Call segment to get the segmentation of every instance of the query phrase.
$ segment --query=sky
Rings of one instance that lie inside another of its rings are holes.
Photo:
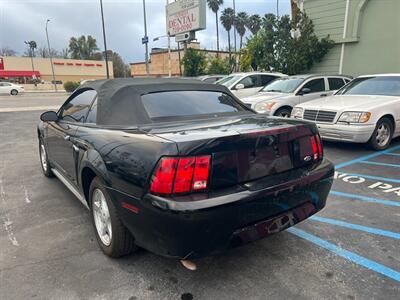
[[[103,43],[99,0],[0,0],[0,47],[9,47],[17,51],[17,55],[22,55],[25,50],[24,40],[36,40],[38,47],[46,45],[45,24],[47,19],[50,19],[48,29],[51,47],[60,50],[68,47],[69,38],[73,36],[91,35],[96,38],[98,47],[103,50]],[[127,64],[144,60],[144,47],[141,43],[141,39],[144,35],[142,0],[103,0],[103,5],[108,49],[118,52]],[[166,0],[146,0],[146,11],[148,27],[149,47],[166,47],[167,43],[166,38],[153,42],[154,37],[165,35],[166,30],[165,21],[165,6]],[[236,12],[244,11],[250,14],[258,14],[262,16],[267,13],[276,13],[276,6],[277,0],[236,0]],[[207,8],[207,29],[196,33],[197,38],[203,48],[216,49],[216,35],[215,14]],[[279,0],[279,15],[290,14],[290,0]],[[220,25],[220,48],[227,48],[227,33]],[[222,8],[232,7],[232,0],[225,0]]]

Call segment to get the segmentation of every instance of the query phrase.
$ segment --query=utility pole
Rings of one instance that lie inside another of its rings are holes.
[[[102,25],[103,35],[104,45],[105,59],[106,69],[106,73],[107,79],[111,78],[109,76],[108,56],[107,49],[106,38],[105,27],[104,20],[103,7],[102,0],[100,0],[101,13]]]
[[[54,66],[53,66],[51,50],[49,39],[48,32],[48,24],[50,21],[50,19],[47,19],[45,28],[47,41],[48,46],[49,56],[52,71],[52,75],[54,87],[54,88],[57,93],[57,85],[55,77]]]
[[[276,0],[276,5],[277,17],[279,17],[279,0]]]
[[[172,75],[172,71],[171,56],[171,38],[169,28],[168,29],[167,35],[168,39],[168,67],[169,77],[173,76]],[[166,0],[166,10],[168,13],[168,10],[169,0]]]
[[[237,45],[236,28],[235,22],[236,18],[236,9],[235,0],[233,0],[233,4],[234,18],[234,45],[235,53],[234,58],[235,56],[235,62],[234,69],[236,72],[237,58]]]
[[[146,11],[145,0],[143,0],[143,11],[144,25],[145,35],[142,42],[145,44],[145,55],[146,73],[148,77],[150,75],[149,68],[148,50],[148,43],[147,28]]]
[[[180,42],[177,42],[178,54],[179,66],[180,76],[182,76],[182,70],[181,59],[181,55]]]

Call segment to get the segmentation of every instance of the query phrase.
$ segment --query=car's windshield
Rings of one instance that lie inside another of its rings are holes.
[[[260,91],[265,92],[273,92],[290,93],[294,92],[296,89],[304,80],[303,78],[279,78],[270,83],[260,90]]]
[[[343,95],[377,95],[396,96],[400,96],[400,76],[381,76],[377,77],[367,77],[357,78],[352,81],[337,92],[336,95],[342,94]]]
[[[210,115],[214,116],[236,114],[240,112],[243,113],[252,113],[230,96],[231,95],[215,91],[172,91],[170,92],[160,92],[143,95],[141,98],[144,107],[147,113],[152,120],[165,119],[172,119]]]
[[[241,78],[241,76],[237,75],[233,75],[231,76],[230,76],[223,78],[216,82],[216,84],[220,84],[225,86],[228,87],[232,85],[235,82]]]

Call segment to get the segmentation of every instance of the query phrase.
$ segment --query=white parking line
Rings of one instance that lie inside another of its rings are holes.
[[[30,107],[22,107],[4,108],[0,108],[0,113],[3,112],[16,112],[33,111],[37,111],[54,110],[58,110],[60,106],[34,106]]]

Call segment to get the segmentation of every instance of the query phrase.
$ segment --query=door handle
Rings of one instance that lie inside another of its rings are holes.
[[[64,138],[64,140],[69,141],[70,141],[70,136],[68,135],[67,134]]]
[[[319,96],[324,97],[329,96],[326,94],[322,94]]]

